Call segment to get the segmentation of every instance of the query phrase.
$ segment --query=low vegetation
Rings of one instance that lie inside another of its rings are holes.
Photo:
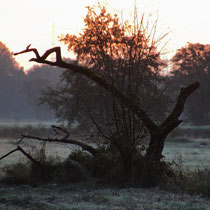
[[[202,199],[197,196],[191,196],[184,194],[176,194],[163,191],[157,189],[121,189],[111,188],[107,189],[101,188],[101,189],[93,187],[92,183],[82,183],[82,186],[78,184],[74,184],[66,186],[46,186],[35,188],[24,186],[16,186],[9,188],[0,187],[0,208],[3,209],[19,210],[26,209],[35,210],[46,209],[53,210],[57,209],[68,210],[95,210],[104,209],[117,210],[115,209],[124,210],[133,209],[158,210],[156,209],[165,210],[209,210],[210,203],[207,199]]]
[[[19,162],[12,165],[8,165],[3,168],[3,175],[0,182],[1,189],[0,204],[1,208],[19,209],[23,208],[32,209],[54,209],[58,208],[65,209],[102,209],[104,208],[115,209],[207,209],[210,205],[209,200],[204,200],[210,198],[210,170],[207,168],[193,169],[183,165],[181,157],[174,160],[166,161],[168,170],[167,173],[172,173],[163,175],[156,188],[151,189],[131,188],[124,184],[123,170],[123,166],[120,167],[120,155],[117,159],[117,152],[112,148],[102,146],[98,148],[101,154],[98,158],[94,158],[88,153],[77,148],[70,153],[67,159],[47,155],[47,145],[44,142],[40,148],[28,153],[43,165],[40,166],[31,161]],[[179,148],[181,143],[183,147],[191,149],[193,145],[200,145],[199,141],[197,142],[189,137],[190,142],[180,141],[180,135],[173,134],[174,141],[165,146],[169,148],[171,144]],[[42,130],[40,125],[40,132]]]
[[[95,158],[89,153],[76,148],[69,155],[67,159],[63,159],[56,156],[49,156],[47,152],[46,143],[42,143],[40,148],[29,152],[40,164],[39,166],[34,162],[29,160],[25,162],[19,162],[15,164],[5,166],[3,169],[4,176],[1,180],[1,184],[10,185],[30,185],[36,187],[45,184],[57,184],[59,185],[77,183],[88,181],[92,183],[94,182],[96,186],[105,186],[126,187],[124,180],[123,165],[121,165],[121,157],[114,148],[106,147],[105,145],[98,147],[98,151],[99,155]],[[205,166],[198,168],[193,168],[189,165],[184,165],[183,163],[184,153],[177,157],[174,156],[175,160],[171,159],[172,160],[167,159],[165,162],[167,170],[158,184],[159,188],[173,192],[186,193],[194,195],[201,195],[209,197],[210,195],[210,169]],[[186,145],[186,150],[203,144],[204,141],[196,142],[192,140],[188,142],[180,140],[180,135],[173,134],[174,141],[165,147],[170,149],[171,145],[172,144],[178,148],[181,143],[183,149]],[[194,163],[198,159],[194,155]],[[208,140],[205,141],[205,146],[208,145]],[[40,127],[40,133],[44,129]],[[140,161],[138,158],[138,165]],[[198,161],[197,166],[200,165]],[[137,187],[138,183],[134,186]],[[28,126],[26,127],[32,129]]]

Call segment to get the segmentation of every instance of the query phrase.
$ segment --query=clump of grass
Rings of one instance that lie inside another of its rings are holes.
[[[210,197],[210,169],[207,168],[203,169],[198,169],[192,170],[183,167],[181,157],[178,163],[179,164],[171,164],[170,162],[170,167],[172,168],[173,172],[173,176],[169,177],[163,177],[160,183],[159,182],[159,186],[161,189],[168,190],[173,192],[182,193],[186,193],[192,195],[200,195],[208,197]]]
[[[4,176],[2,178],[0,182],[3,184],[10,185],[16,185],[29,184],[30,182],[30,167],[28,163],[19,163],[12,165],[8,165],[3,168],[3,172]]]
[[[54,158],[47,157],[45,151],[45,144],[43,144],[40,150],[36,150],[36,151],[30,155],[35,157],[33,158],[37,160],[37,162],[33,162],[29,161],[22,163],[20,162],[12,165],[6,166],[3,169],[4,175],[0,182],[4,184],[10,185],[14,185],[29,184],[35,186],[41,185],[41,184],[49,182],[53,179],[57,170],[60,165],[59,160]],[[36,163],[38,162],[39,164]]]

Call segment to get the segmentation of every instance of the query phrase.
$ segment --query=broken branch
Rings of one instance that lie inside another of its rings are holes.
[[[50,127],[52,127],[55,133],[55,135],[59,134],[57,132],[57,130],[59,130],[66,134],[62,139],[67,139],[69,137],[70,133],[66,130],[65,129],[58,126],[53,125]]]
[[[199,82],[195,82],[184,88],[181,88],[179,96],[178,96],[176,104],[174,108],[170,114],[166,119],[161,125],[161,126],[166,128],[166,127],[170,130],[172,130],[179,125],[179,124],[183,122],[180,120],[178,120],[179,117],[182,113],[183,112],[185,103],[187,99],[194,91],[200,87],[200,83]]]
[[[49,142],[61,143],[72,144],[80,147],[84,150],[90,153],[94,156],[97,156],[98,155],[98,151],[92,147],[88,145],[81,142],[75,140],[65,139],[62,138],[60,139],[55,138],[55,139],[48,138],[44,138],[38,137],[27,135],[22,135],[21,142],[24,138],[32,139],[40,141]],[[18,142],[19,144],[20,142],[20,141]]]
[[[19,146],[17,146],[17,149],[25,156],[30,160],[40,166],[41,166],[41,163],[36,160],[24,150]]]
[[[11,154],[19,150],[18,148],[15,149],[6,154],[1,157],[0,156],[0,160],[4,159],[5,158]]]
[[[29,154],[19,146],[17,146],[17,148],[4,155],[1,157],[0,156],[0,160],[4,159],[5,158],[13,153],[17,151],[19,151],[30,160],[40,166],[41,166],[41,163],[36,160]]]

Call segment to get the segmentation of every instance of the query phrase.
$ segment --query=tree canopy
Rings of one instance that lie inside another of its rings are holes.
[[[210,70],[210,45],[205,45],[197,43],[193,44],[189,43],[184,47],[177,50],[177,52],[172,59],[173,68],[172,69],[173,71],[171,72],[174,84],[174,86],[181,85],[185,84],[186,85],[196,80],[201,83],[201,87],[194,96],[190,98],[187,104],[187,113],[186,111],[187,116],[192,123],[196,125],[208,125],[210,122],[210,110],[209,106],[210,100],[209,96],[210,88],[209,83],[210,85],[210,76],[209,78]]]

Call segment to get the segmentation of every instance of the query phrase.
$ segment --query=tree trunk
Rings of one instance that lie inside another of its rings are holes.
[[[159,134],[154,133],[156,134],[152,134],[151,133],[149,146],[146,152],[146,158],[149,159],[156,161],[160,161],[163,156],[162,157],[162,152],[164,147],[164,143],[167,135],[164,133],[157,133]]]

